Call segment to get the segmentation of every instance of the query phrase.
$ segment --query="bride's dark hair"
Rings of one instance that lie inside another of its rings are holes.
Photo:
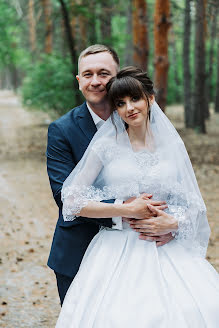
[[[153,83],[149,77],[148,78],[147,72],[144,72],[139,68],[132,66],[128,66],[119,71],[115,77],[111,78],[109,82],[107,83],[106,88],[111,109],[112,113],[116,109],[118,100],[119,100],[127,96],[133,97],[140,98],[146,97],[148,105],[148,109],[150,106],[149,97],[155,94],[153,87]]]

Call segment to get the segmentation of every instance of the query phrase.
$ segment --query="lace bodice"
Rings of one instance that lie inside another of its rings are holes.
[[[137,196],[141,193],[145,192],[153,194],[153,199],[162,199],[166,201],[170,200],[170,191],[167,185],[165,189],[160,187],[166,182],[169,176],[173,181],[174,168],[169,168],[166,162],[159,160],[159,152],[151,152],[145,149],[134,153],[131,149],[123,149],[123,151],[113,143],[111,147],[94,147],[94,151],[98,154],[102,153],[101,159],[103,163],[103,167],[102,176],[106,186],[114,192],[115,197],[125,200],[132,196]],[[177,179],[175,182],[177,186]]]

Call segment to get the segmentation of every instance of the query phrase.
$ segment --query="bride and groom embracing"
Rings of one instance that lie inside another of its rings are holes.
[[[210,231],[206,216],[206,209],[199,190],[192,167],[183,143],[177,132],[154,100],[153,85],[147,74],[134,67],[128,67],[119,71],[119,58],[113,49],[102,45],[94,45],[84,50],[79,57],[79,86],[86,100],[84,104],[75,108],[50,125],[48,133],[47,164],[50,182],[54,197],[59,209],[59,217],[56,227],[48,264],[55,271],[62,308],[56,326],[61,328],[144,327],[217,327],[219,320],[219,281],[217,273],[205,259],[205,255]]]

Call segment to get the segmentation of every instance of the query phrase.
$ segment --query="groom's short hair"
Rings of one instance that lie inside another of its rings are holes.
[[[118,55],[114,49],[108,46],[100,44],[95,44],[88,47],[81,52],[78,60],[78,64],[79,64],[82,58],[90,55],[99,53],[103,52],[107,52],[110,53],[118,67],[119,70],[119,65],[120,63]]]

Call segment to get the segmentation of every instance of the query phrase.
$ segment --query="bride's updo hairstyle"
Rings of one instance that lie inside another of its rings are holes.
[[[116,110],[117,102],[121,99],[127,96],[131,97],[142,98],[147,98],[148,108],[150,107],[149,97],[155,94],[153,87],[153,83],[148,76],[146,72],[144,72],[139,68],[132,66],[128,66],[119,71],[115,77],[111,78],[109,82],[107,83],[106,88],[111,109],[112,112]]]

